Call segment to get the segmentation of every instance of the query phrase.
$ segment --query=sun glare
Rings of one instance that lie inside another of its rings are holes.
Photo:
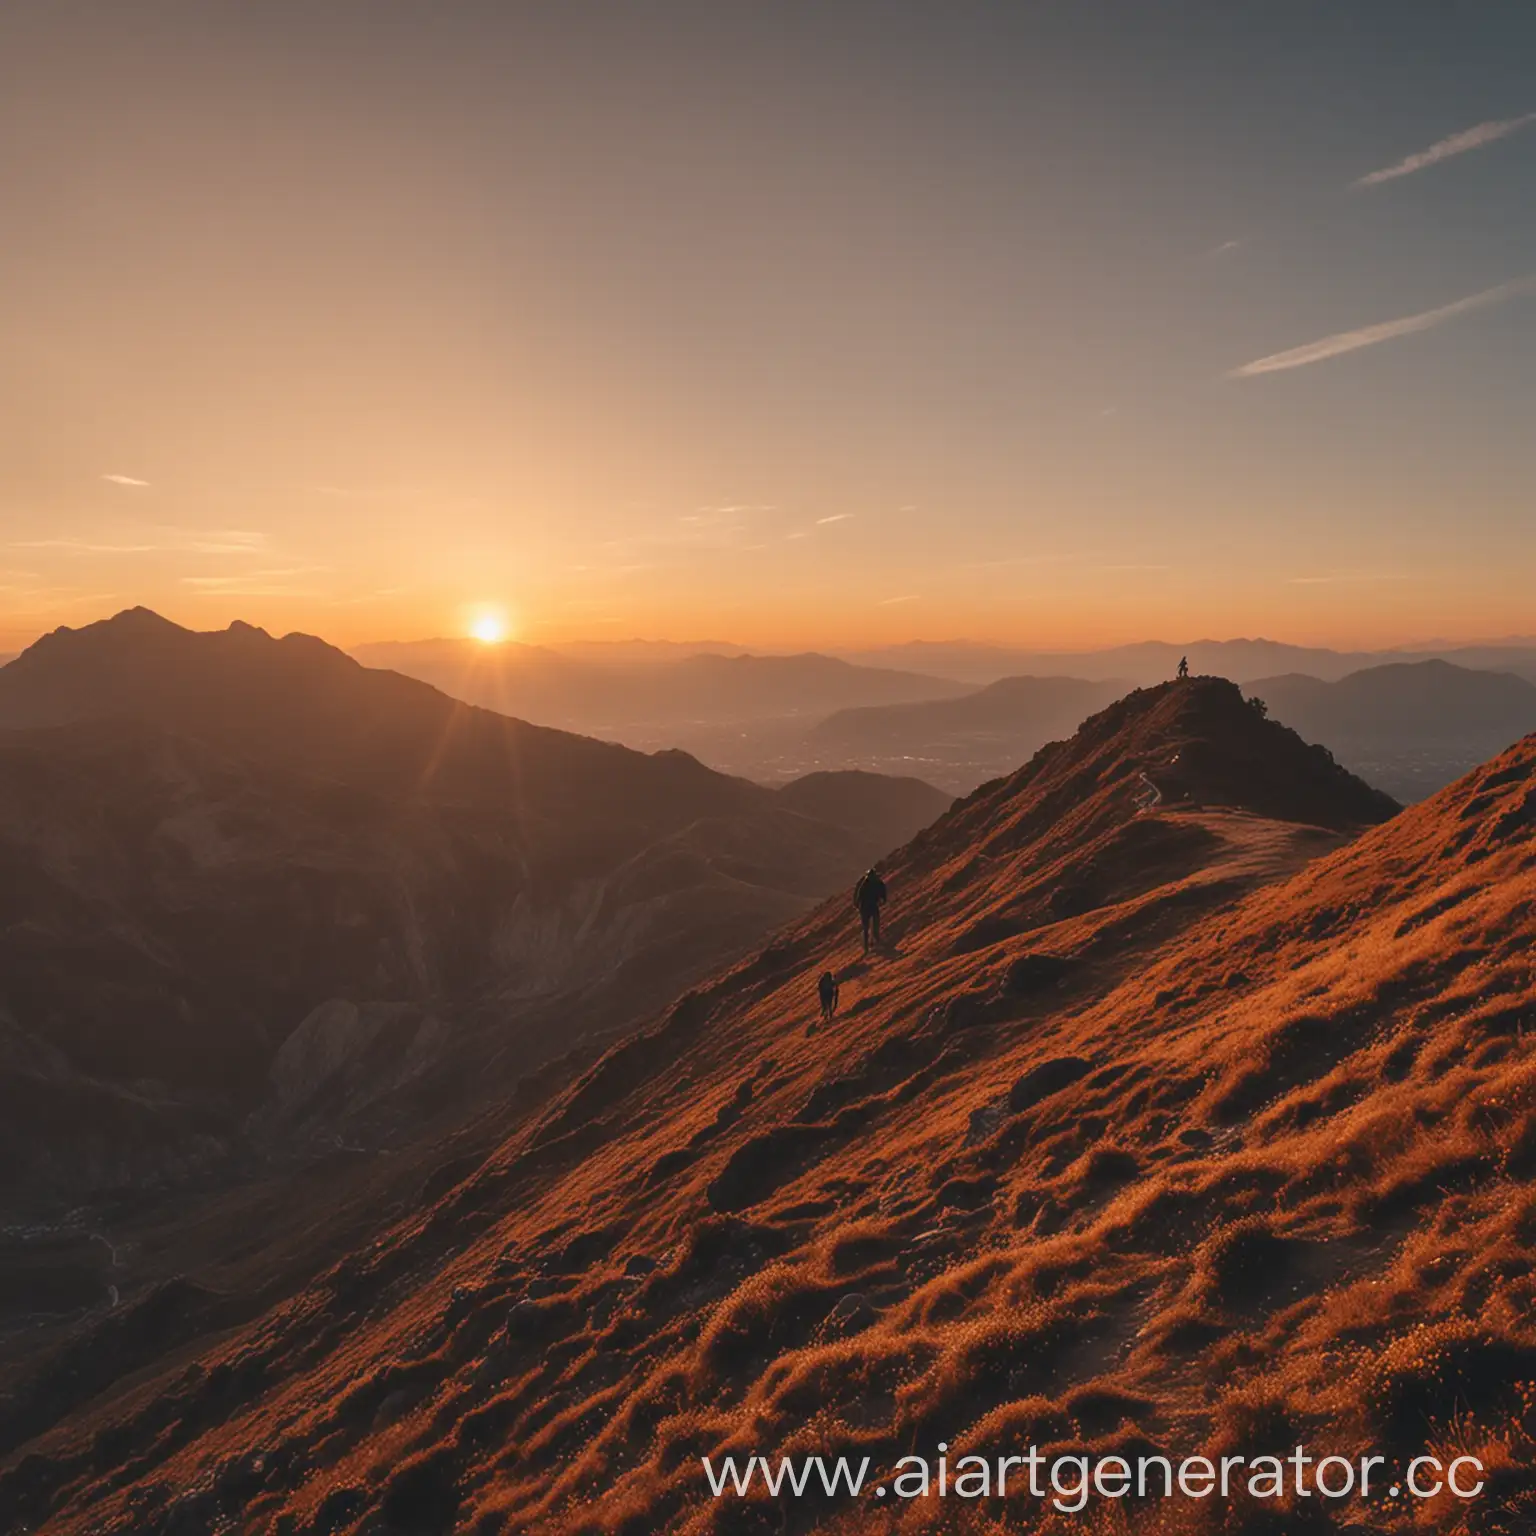
[[[477,614],[471,622],[469,632],[472,638],[485,645],[499,644],[507,638],[509,625],[504,613],[488,610]]]

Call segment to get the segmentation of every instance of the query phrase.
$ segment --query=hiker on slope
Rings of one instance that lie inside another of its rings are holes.
[[[818,980],[818,994],[822,1021],[829,1021],[835,1016],[839,994],[839,985],[836,975],[830,970],[825,970]]]
[[[859,880],[854,889],[854,904],[860,915],[864,950],[866,954],[872,947],[878,948],[880,941],[880,907],[887,901],[887,888],[876,867],[872,866]]]

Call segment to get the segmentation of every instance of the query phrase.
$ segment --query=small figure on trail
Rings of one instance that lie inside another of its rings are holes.
[[[1180,658],[1177,670],[1177,676],[1179,680],[1187,679],[1189,675],[1189,668],[1187,656]]]
[[[822,1021],[829,1021],[835,1016],[839,994],[839,986],[836,976],[831,970],[826,970],[819,978],[817,987]]]
[[[880,907],[887,899],[887,890],[876,866],[870,868],[858,881],[854,889],[854,903],[860,915],[864,949],[867,953],[872,947],[878,948],[880,940]]]

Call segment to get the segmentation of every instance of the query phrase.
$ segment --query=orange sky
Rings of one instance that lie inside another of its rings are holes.
[[[339,3],[325,7],[14,6],[0,16],[1,196],[8,211],[0,284],[0,651],[140,602],[197,628],[244,620],[348,642],[463,632],[485,606],[506,612],[521,638],[716,638],[776,648],[961,637],[1061,647],[1240,634],[1357,647],[1535,632],[1536,131],[1526,127],[1530,27],[1412,6],[1397,37],[1283,16],[1175,29],[1123,8],[1109,29],[1094,7],[812,8],[791,16],[679,4],[599,9]]]

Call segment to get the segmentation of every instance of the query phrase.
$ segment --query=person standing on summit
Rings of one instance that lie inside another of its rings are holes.
[[[872,866],[858,881],[854,889],[854,904],[860,915],[864,950],[866,954],[872,947],[878,947],[880,940],[880,907],[887,899],[887,888],[876,866]]]
[[[1181,680],[1187,679],[1189,675],[1189,668],[1187,657],[1181,657],[1177,670],[1177,678]]]

